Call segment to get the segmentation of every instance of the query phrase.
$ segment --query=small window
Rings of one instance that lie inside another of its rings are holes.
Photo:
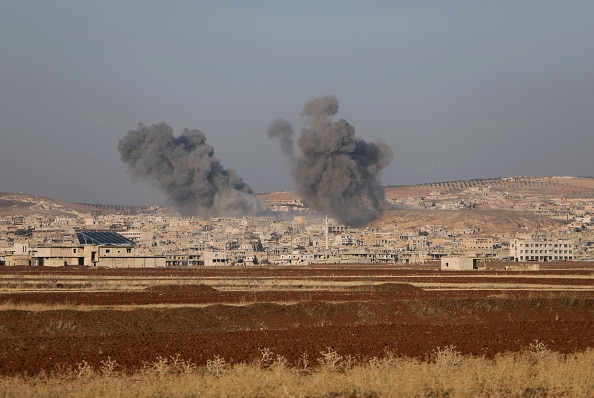
[[[131,248],[127,248],[126,251],[127,253],[131,253]]]
[[[106,249],[105,251],[106,253],[110,253],[110,249]]]

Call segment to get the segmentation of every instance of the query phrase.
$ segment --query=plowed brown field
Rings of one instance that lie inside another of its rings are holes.
[[[391,352],[398,355],[426,358],[438,347],[454,346],[462,353],[491,357],[501,352],[521,350],[537,340],[558,352],[577,352],[594,345],[594,264],[563,263],[547,265],[545,270],[529,272],[503,272],[501,263],[489,265],[488,270],[469,272],[441,272],[434,266],[406,269],[399,266],[332,266],[205,269],[199,268],[145,270],[97,270],[81,268],[0,268],[0,374],[35,374],[86,361],[95,367],[110,357],[131,372],[156,358],[178,355],[201,366],[217,355],[233,363],[253,361],[261,356],[260,349],[266,348],[296,364],[305,352],[312,361],[328,348],[363,359]]]

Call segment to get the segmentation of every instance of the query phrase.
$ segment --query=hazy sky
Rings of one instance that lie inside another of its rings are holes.
[[[4,0],[0,2],[0,192],[22,192],[75,201],[120,204],[149,204],[158,202],[162,196],[147,184],[131,181],[117,151],[118,141],[140,122],[149,125],[163,121],[173,127],[177,136],[186,128],[202,130],[224,167],[234,169],[257,192],[293,190],[289,167],[274,140],[269,140],[265,132],[274,118],[288,119],[298,132],[305,122],[299,114],[307,101],[323,95],[336,95],[341,105],[335,118],[345,118],[365,140],[383,139],[392,149],[395,158],[380,176],[383,185],[397,185],[465,179],[527,175],[594,176],[594,1],[581,1],[440,1],[118,1]]]

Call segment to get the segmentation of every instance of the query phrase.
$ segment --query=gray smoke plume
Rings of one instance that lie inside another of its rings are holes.
[[[332,216],[347,225],[354,226],[365,225],[379,214],[384,206],[384,191],[380,184],[379,178],[381,170],[389,164],[393,157],[392,152],[388,145],[381,141],[369,143],[355,136],[355,128],[343,119],[333,122],[332,117],[338,112],[338,99],[333,96],[324,96],[306,103],[301,115],[306,117],[308,122],[297,141],[301,154],[295,155],[293,145],[293,131],[289,123],[278,119],[269,126],[268,135],[273,138],[280,137],[284,155],[289,155],[292,163],[292,174],[297,192],[310,207]]]
[[[214,148],[207,144],[205,135],[201,131],[185,129],[179,137],[174,137],[171,127],[163,122],[149,127],[142,124],[135,130],[130,130],[119,143],[118,148],[122,161],[128,165],[128,170],[133,177],[147,180],[157,188],[165,192],[168,198],[183,216],[239,216],[256,214],[263,208],[251,188],[238,177],[234,170],[226,170],[214,155]]]
[[[269,126],[267,133],[270,138],[279,138],[283,154],[288,157],[289,157],[292,162],[294,158],[293,128],[291,123],[282,119],[275,119]]]

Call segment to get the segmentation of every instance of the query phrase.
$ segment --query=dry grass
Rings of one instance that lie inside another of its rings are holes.
[[[510,301],[517,304],[524,303],[536,310],[542,305],[549,305],[553,300],[558,307],[567,310],[574,310],[594,308],[594,298],[579,295],[577,291],[568,291],[536,290],[530,291],[528,295],[520,294],[521,289],[516,290],[497,290],[497,293],[484,298],[444,298],[436,297],[432,299],[420,300],[405,300],[400,302],[416,313],[420,311],[428,316],[443,312],[447,308],[487,310],[489,312],[500,312],[511,306]],[[62,302],[17,302],[10,300],[0,301],[0,313],[4,311],[25,311],[34,313],[48,311],[74,311],[85,312],[102,310],[123,311],[131,311],[141,309],[205,308],[217,305],[222,305],[232,307],[243,307],[260,303],[255,295],[247,294],[238,301],[228,302],[222,301],[203,303],[161,303],[139,304],[111,304],[107,305],[95,304],[79,304],[66,301]],[[284,306],[296,305],[305,301],[283,300],[279,301],[266,301],[266,303]]]
[[[248,364],[232,364],[217,355],[204,367],[200,368],[178,356],[157,359],[134,374],[127,374],[109,357],[95,370],[84,361],[74,368],[61,368],[53,372],[32,377],[0,377],[0,396],[5,397],[162,397],[434,397],[474,397],[478,396],[501,397],[590,397],[594,395],[594,350],[567,355],[552,352],[541,342],[535,341],[522,352],[502,354],[493,359],[463,356],[453,347],[438,348],[424,361],[396,357],[388,352],[383,358],[357,359],[337,352],[330,348],[322,351],[318,359],[311,359],[304,355],[296,366],[290,366],[285,359],[266,349],[261,349],[262,359]]]
[[[83,305],[66,302],[53,303],[48,302],[44,303],[16,302],[11,300],[0,302],[0,311],[11,311],[15,310],[20,311],[39,312],[44,311],[60,311],[67,310],[84,311],[96,309],[100,308],[97,306]]]
[[[58,303],[16,303],[9,300],[5,302],[0,302],[0,312],[5,311],[26,311],[35,313],[46,311],[76,311],[85,312],[106,310],[119,311],[131,311],[141,309],[145,310],[152,309],[198,308],[205,308],[215,306],[244,307],[256,304],[263,303],[260,301],[255,301],[246,299],[239,302],[227,302],[221,301],[214,303],[164,303],[142,304],[95,305],[91,304],[69,304],[68,302]],[[299,304],[301,301],[267,301],[266,303],[286,306]]]
[[[247,292],[264,291],[288,291],[292,290],[307,291],[341,291],[351,289],[364,289],[385,283],[407,283],[428,290],[541,290],[592,291],[594,287],[590,284],[573,284],[561,285],[553,283],[532,284],[526,281],[533,278],[544,278],[554,280],[569,277],[561,275],[546,275],[536,274],[532,275],[507,273],[493,274],[479,272],[473,275],[464,274],[465,282],[456,281],[461,275],[457,273],[441,273],[437,274],[403,275],[375,275],[371,277],[351,276],[343,276],[337,277],[333,275],[308,277],[234,276],[217,277],[203,276],[168,276],[151,276],[139,278],[138,276],[105,276],[90,274],[86,276],[72,275],[36,275],[8,274],[0,276],[0,293],[27,292],[76,292],[80,291],[103,292],[140,291],[149,287],[162,286],[177,286],[198,285],[209,286],[220,291],[243,291]],[[588,275],[571,275],[571,279],[594,281],[594,274]],[[473,282],[474,278],[489,278],[490,282]],[[431,281],[438,274],[440,281]]]
[[[6,276],[0,277],[0,292],[55,291],[135,291],[142,290],[148,287],[179,285],[177,286],[198,285],[209,286],[221,291],[256,291],[279,290],[293,290],[297,288],[301,290],[338,290],[371,284],[368,280],[357,280],[358,276],[348,277],[341,277],[346,281],[336,280],[334,276],[324,276],[312,278],[305,276],[301,278],[272,277],[268,276],[262,277],[253,276],[197,277],[184,276],[183,278],[175,276],[171,277],[106,276],[90,275],[85,277],[64,275],[58,277],[50,275],[24,275],[16,274],[12,276]],[[387,275],[385,276],[374,276],[375,279],[389,281],[395,277]]]

